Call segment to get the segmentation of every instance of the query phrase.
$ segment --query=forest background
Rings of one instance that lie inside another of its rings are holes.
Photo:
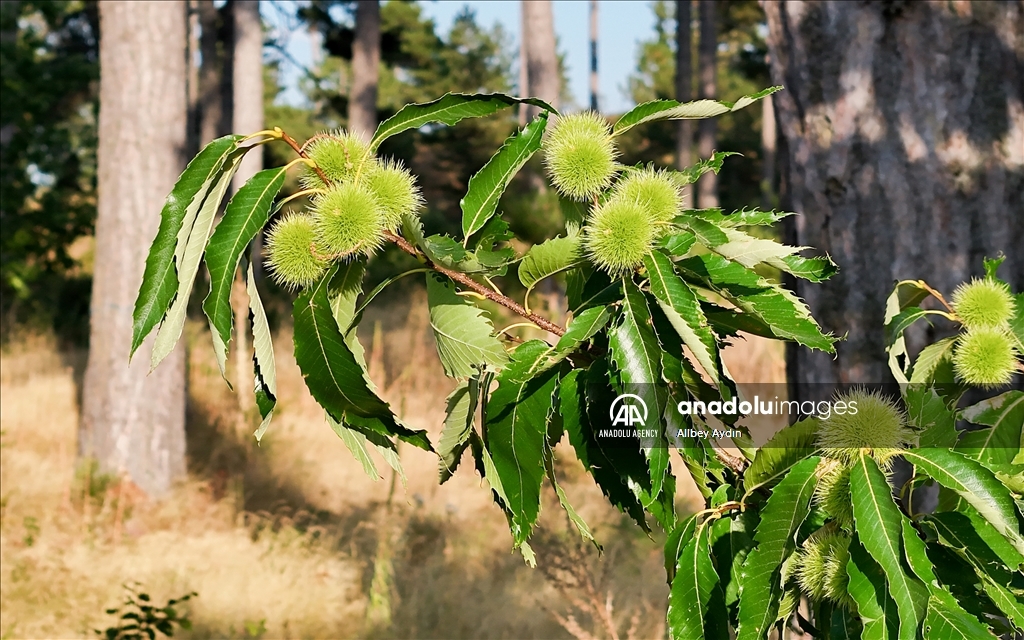
[[[229,373],[239,395],[221,385],[196,298],[178,368],[152,375],[150,384],[184,391],[162,400],[181,415],[164,427],[180,431],[180,455],[152,486],[86,450],[96,425],[133,407],[105,405],[102,384],[128,355],[88,349],[116,327],[95,312],[133,301],[97,298],[93,274],[125,272],[137,285],[140,275],[103,245],[145,253],[159,208],[139,227],[107,227],[105,245],[95,230],[115,195],[101,195],[104,158],[116,158],[116,128],[173,126],[137,96],[120,97],[134,108],[119,115],[101,87],[100,59],[126,61],[126,77],[109,65],[104,87],[132,86],[131,57],[143,49],[161,58],[143,30],[121,37],[126,18],[97,2],[21,0],[0,4],[0,114],[0,280],[3,389],[0,494],[0,600],[3,638],[86,635],[106,622],[103,609],[119,601],[122,583],[139,580],[160,600],[195,590],[193,636],[567,637],[664,635],[659,547],[633,532],[585,485],[569,451],[556,471],[605,546],[604,557],[576,544],[554,517],[540,536],[537,571],[510,553],[503,520],[472,473],[437,488],[432,458],[404,453],[406,477],[368,478],[327,426],[306,393],[289,353],[279,353],[281,394],[278,421],[258,449],[250,436],[255,424],[244,335]],[[791,242],[829,250],[845,273],[819,295],[803,293],[827,330],[850,336],[849,349],[832,362],[810,361],[750,337],[727,350],[731,370],[742,381],[878,381],[885,370],[880,309],[893,279],[924,277],[947,289],[981,270],[981,257],[1024,244],[1020,211],[1024,210],[1024,43],[1020,3],[880,3],[858,8],[811,3],[654,1],[651,34],[632,52],[637,62],[627,88],[631,100],[736,98],[773,84],[788,85],[775,100],[696,127],[665,122],[637,128],[622,137],[623,164],[687,165],[718,150],[739,152],[688,194],[691,205],[732,210],[757,206],[799,211],[805,221],[772,231]],[[567,95],[564,54],[555,39],[550,1],[521,2],[524,41],[516,51],[508,34],[464,9],[443,33],[417,2],[265,2],[195,0],[147,4],[151,20],[174,23],[165,75],[179,91],[173,144],[160,149],[175,176],[202,144],[222,134],[279,126],[300,141],[328,128],[371,129],[406,103],[429,101],[449,91],[533,94],[568,109],[599,104],[599,95]],[[363,323],[371,373],[403,418],[436,434],[451,386],[435,361],[421,285],[405,280],[377,300]],[[468,179],[522,121],[514,114],[413,131],[388,141],[381,153],[400,159],[418,176],[429,206],[423,220],[431,232],[455,231]],[[553,192],[538,184],[539,161],[510,188],[500,208],[525,249],[561,230],[563,219]],[[283,41],[260,18],[269,12],[310,35],[316,51],[299,84],[309,106],[282,105],[281,66],[292,64]],[[288,336],[290,296],[256,271],[274,332]],[[410,267],[407,255],[388,249],[370,262],[370,286]],[[1020,251],[1002,267],[1018,291],[1024,280]],[[940,325],[910,338],[911,351],[951,328]],[[269,145],[259,164],[280,167],[291,158]],[[544,313],[559,317],[557,282],[544,295]],[[159,204],[171,184],[129,184],[119,188],[153,191]],[[514,298],[524,293],[514,277],[498,282]],[[936,49],[954,55],[947,67],[932,63]],[[872,121],[901,134],[871,137]],[[677,497],[684,510],[693,496],[685,486]]]

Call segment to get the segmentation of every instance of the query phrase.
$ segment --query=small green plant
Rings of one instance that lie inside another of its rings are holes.
[[[666,618],[672,639],[758,639],[790,623],[816,637],[913,638],[976,638],[1024,624],[1019,497],[1024,460],[1008,453],[1020,438],[1024,394],[1009,392],[979,405],[958,410],[959,395],[938,384],[943,370],[956,390],[1001,381],[1007,375],[988,340],[975,358],[978,331],[1000,331],[1020,353],[1022,307],[1019,293],[1012,312],[991,313],[992,298],[1005,299],[991,266],[983,292],[966,290],[956,298],[968,331],[922,352],[909,372],[902,332],[913,322],[934,312],[956,320],[956,312],[918,308],[931,289],[921,282],[900,283],[888,304],[885,331],[900,393],[849,390],[756,448],[741,420],[754,410],[723,363],[720,350],[742,332],[794,342],[832,355],[837,339],[822,330],[799,297],[759,272],[769,268],[817,283],[838,272],[832,260],[763,238],[748,228],[769,226],[792,214],[757,210],[683,209],[681,190],[707,172],[718,172],[729,153],[718,152],[682,172],[617,163],[618,135],[657,120],[709,118],[741,109],[780,89],[776,87],[730,102],[659,100],[639,105],[612,123],[594,113],[562,115],[538,99],[452,93],[430,103],[407,105],[381,124],[368,144],[344,132],[321,134],[301,145],[279,129],[212,140],[188,166],[165,204],[135,307],[132,353],[154,329],[152,366],[158,365],[180,337],[188,297],[203,259],[211,275],[204,307],[222,372],[232,331],[230,284],[241,266],[249,292],[260,439],[272,420],[277,390],[271,333],[244,251],[288,201],[274,202],[291,166],[301,166],[311,205],[306,212],[285,214],[270,230],[266,254],[273,278],[293,290],[294,356],[310,393],[325,411],[328,422],[373,478],[378,475],[368,450],[375,449],[397,469],[399,439],[436,455],[442,484],[469,458],[508,521],[512,544],[532,566],[537,561],[530,542],[539,520],[545,481],[583,540],[598,542],[556,481],[555,445],[565,438],[604,496],[646,532],[662,528],[670,593]],[[364,309],[391,282],[425,273],[429,317],[443,371],[457,381],[438,440],[402,423],[371,382],[357,331]],[[470,180],[462,204],[461,235],[428,234],[418,214],[423,205],[413,177],[391,160],[377,156],[382,142],[404,131],[491,114],[525,102],[540,108],[539,115],[509,138]],[[510,181],[535,153],[541,153],[566,218],[564,230],[518,256],[498,204]],[[299,156],[292,164],[258,172],[234,195],[215,229],[216,214],[241,156],[260,144],[287,143]],[[385,245],[414,256],[420,265],[364,293],[366,261]],[[530,310],[530,294],[539,281],[564,276],[570,321],[565,327]],[[482,297],[554,336],[522,342],[507,337],[518,322],[497,331],[476,301]],[[677,473],[689,477],[705,499],[705,508],[685,518],[676,512]],[[930,482],[942,485],[946,508],[932,515],[912,509],[914,487]],[[890,468],[897,457],[914,465],[915,475],[894,500]],[[513,276],[527,289],[521,302],[502,293],[495,279]],[[960,417],[985,428],[966,435],[954,429]],[[710,437],[712,416],[726,425],[725,435]]]
[[[191,622],[187,614],[180,611],[181,605],[197,595],[194,591],[169,601],[162,607],[151,604],[151,598],[148,593],[141,591],[141,585],[137,583],[133,585],[124,585],[126,596],[121,606],[108,609],[104,613],[117,617],[117,622],[104,630],[95,630],[96,634],[108,640],[153,640],[158,633],[167,637],[173,636],[176,627],[187,631],[191,629]]]

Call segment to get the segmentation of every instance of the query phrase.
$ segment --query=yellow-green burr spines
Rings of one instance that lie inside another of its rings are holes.
[[[417,214],[423,206],[423,199],[413,176],[397,162],[388,161],[375,161],[370,167],[361,181],[373,196],[383,217],[385,228],[390,231],[398,230],[405,215]]]
[[[1006,326],[1014,315],[1014,298],[1006,284],[991,278],[984,278],[961,284],[952,294],[952,307],[967,329],[993,328]]]
[[[1018,365],[1017,354],[1011,336],[1007,330],[1001,327],[984,327],[970,329],[958,338],[954,351],[953,360],[954,370],[958,378],[969,385],[987,388],[999,387],[1010,383]]]
[[[668,223],[678,214],[682,207],[682,198],[679,187],[675,183],[665,172],[648,169],[643,169],[631,173],[623,178],[617,183],[613,194],[613,198],[628,200],[638,203],[645,209],[652,220],[658,223]]]
[[[314,253],[314,246],[316,238],[315,223],[310,215],[293,213],[287,215],[273,225],[266,235],[266,264],[273,280],[287,289],[295,289],[307,286],[319,280],[327,268],[328,261]]]
[[[585,229],[584,243],[589,256],[598,267],[612,275],[619,275],[636,269],[643,264],[643,259],[653,248],[657,235],[656,225],[650,218],[647,212],[639,203],[627,200],[613,198],[595,212],[591,217]]]
[[[825,457],[849,466],[857,461],[864,452],[885,468],[908,442],[912,434],[907,427],[906,416],[888,397],[872,392],[857,390],[836,399],[845,402],[847,410],[842,413],[832,412],[828,418],[822,420],[818,434],[817,443]]]
[[[609,125],[600,115],[592,112],[582,112],[558,117],[545,143],[545,163],[553,184],[566,197],[580,201],[586,200],[597,195],[609,187],[616,170],[616,153]]]
[[[324,174],[331,183],[346,182],[353,180],[363,165],[371,160],[370,146],[356,135],[343,131],[320,133],[311,139],[305,147],[306,154]],[[305,167],[301,178],[302,184],[307,188],[323,188],[327,186],[313,168]]]
[[[797,552],[796,569],[796,579],[802,590],[815,602],[828,600],[850,609],[855,605],[848,593],[849,576],[846,569],[849,558],[850,537],[830,526],[826,526],[809,536]]]
[[[385,220],[377,201],[368,189],[353,183],[343,183],[331,187],[314,199],[312,206],[316,229],[317,245],[326,254],[333,258],[342,258],[357,254],[370,255],[382,245]]]

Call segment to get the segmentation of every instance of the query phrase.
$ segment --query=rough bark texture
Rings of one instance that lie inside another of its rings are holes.
[[[676,0],[677,31],[676,35],[675,70],[675,99],[680,102],[689,102],[692,98],[693,75],[692,54],[692,23],[691,10],[692,0]],[[693,142],[693,129],[691,120],[679,120],[676,124],[676,168],[682,171],[691,165],[691,150]],[[684,206],[689,208],[692,204],[691,190],[687,188],[684,192]]]
[[[713,99],[717,97],[716,76],[717,29],[716,8],[716,0],[700,0],[698,4],[699,11],[700,34],[698,55],[699,75],[699,99]],[[718,195],[717,176],[714,172],[708,172],[701,177],[697,185],[697,205],[702,208],[710,208],[717,207],[719,203]],[[701,158],[708,158],[714,153],[717,124],[716,118],[700,120],[698,134],[698,151]]]
[[[377,127],[377,103],[380,57],[380,9],[378,0],[359,0],[357,4],[352,64],[353,75],[348,116],[350,130],[369,140]]]
[[[791,226],[789,241],[829,252],[841,268],[840,274],[824,285],[800,285],[798,292],[825,328],[847,337],[836,358],[795,348],[789,358],[791,382],[889,382],[882,328],[885,301],[896,279],[924,279],[948,295],[957,284],[982,272],[982,258],[1004,251],[1008,257],[1000,272],[1017,291],[1024,285],[1024,13],[1021,2],[826,2],[766,2],[773,82],[787,88],[774,96],[782,135],[783,208],[801,213]],[[951,329],[946,323],[920,329],[907,335],[911,353]]]
[[[104,471],[126,475],[149,495],[160,496],[185,472],[185,371],[184,342],[180,343],[155,372],[148,374],[151,337],[127,365],[132,333],[132,309],[141,281],[146,253],[158,226],[162,203],[185,164],[187,106],[186,93],[186,10],[183,2],[109,2],[100,3],[101,28],[100,57],[101,70],[98,163],[98,204],[89,357],[84,383],[79,445],[80,455],[96,457]]]
[[[561,81],[556,46],[552,5],[550,0],[524,0],[520,3],[522,14],[522,36],[526,45],[527,95],[540,98],[558,109],[561,90]],[[539,108],[530,106],[527,110],[528,119],[532,119],[539,112]]]
[[[258,0],[235,0],[232,6],[234,40],[232,49],[233,131],[244,134],[254,133],[264,128],[263,82],[263,32]],[[240,273],[233,285],[231,299],[234,315],[235,343],[233,347],[235,358],[234,376],[235,388],[240,407],[246,411],[252,404],[252,391],[253,385],[251,359],[248,337],[248,298]],[[233,181],[233,188],[237,191],[248,180],[263,168],[262,153],[248,153],[242,161]]]

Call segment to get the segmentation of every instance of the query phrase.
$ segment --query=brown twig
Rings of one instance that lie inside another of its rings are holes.
[[[521,305],[514,300],[495,291],[475,281],[467,275],[444,267],[433,262],[418,249],[403,238],[385,230],[384,237],[394,243],[405,252],[421,260],[429,267],[490,300],[499,304],[519,315],[529,320],[539,327],[558,336],[564,335],[565,329],[549,320],[529,312]],[[304,148],[286,133],[282,131],[281,135],[283,140],[302,158],[309,158]],[[325,185],[331,183],[321,169],[314,165],[314,169]]]
[[[565,329],[547,319],[527,311],[524,307],[514,300],[495,291],[477,282],[464,273],[449,269],[433,262],[418,249],[402,237],[390,232],[385,231],[384,235],[386,239],[394,243],[405,252],[424,261],[427,266],[469,289],[529,320],[539,327],[560,337],[565,334]]]

